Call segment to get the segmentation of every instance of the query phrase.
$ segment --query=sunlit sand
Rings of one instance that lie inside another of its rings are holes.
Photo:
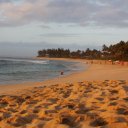
[[[61,77],[46,81],[37,83],[29,83],[28,87],[26,83],[20,85],[23,87],[16,87],[16,85],[11,85],[7,87],[3,86],[0,87],[1,91],[0,102],[0,128],[13,128],[17,127],[22,128],[95,128],[93,127],[102,128],[127,128],[128,126],[128,67],[124,66],[103,64],[91,64],[87,70],[88,71],[83,71],[72,74],[68,76]],[[84,65],[85,61],[82,61]]]

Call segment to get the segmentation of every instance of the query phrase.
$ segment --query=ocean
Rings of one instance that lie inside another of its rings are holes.
[[[31,82],[42,81],[61,76],[60,73],[62,70],[64,73],[64,75],[68,75],[69,74],[83,69],[85,67],[81,66],[78,62],[58,61],[60,60],[40,60],[30,59],[12,58],[0,58],[0,85],[13,84],[25,82]]]

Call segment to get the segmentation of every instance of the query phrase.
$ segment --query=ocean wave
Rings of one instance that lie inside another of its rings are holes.
[[[16,63],[14,62],[22,62],[27,63],[40,64],[48,64],[49,62],[49,60],[37,60],[23,59],[9,59],[3,58],[5,59],[0,59],[0,64],[6,63],[6,61],[12,62]]]
[[[60,72],[63,71],[64,73],[64,75],[66,75],[76,71],[79,67],[76,63],[76,62],[59,61],[51,60],[40,60],[28,59],[4,58],[0,58],[0,84],[13,83],[23,82],[32,81],[42,81],[56,77],[58,77],[60,76]]]
[[[38,64],[48,64],[49,61],[45,60],[47,61],[41,60],[25,60],[27,61],[23,61],[25,62]]]

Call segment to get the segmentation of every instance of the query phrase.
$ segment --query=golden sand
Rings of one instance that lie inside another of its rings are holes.
[[[1,128],[13,128],[17,127],[22,128],[96,128],[94,127],[103,128],[128,128],[128,81],[121,80],[117,81],[111,80],[106,80],[104,81],[91,81],[93,82],[86,81],[70,84],[56,84],[51,86],[45,87],[39,86],[41,87],[35,87],[31,90],[29,90],[20,95],[16,96],[12,95],[0,95],[0,124]]]
[[[50,80],[42,82],[20,84],[8,86],[0,86],[0,128],[96,128],[128,128],[128,67],[118,65],[98,64],[91,64],[87,70],[80,72],[75,73],[68,76],[60,77]],[[86,62],[82,61],[84,63]]]

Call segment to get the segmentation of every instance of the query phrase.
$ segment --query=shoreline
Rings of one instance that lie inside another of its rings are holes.
[[[128,105],[127,107],[128,99],[128,67],[118,65],[98,64],[92,63],[94,64],[90,64],[87,70],[82,71],[70,74],[65,76],[52,79],[42,82],[34,82],[36,83],[31,82],[27,83],[9,86],[0,87],[0,124],[1,128],[62,128],[121,128],[128,128]],[[82,62],[85,63],[85,61]]]
[[[66,65],[65,63],[65,68],[66,66],[67,68],[68,69],[60,70],[62,69],[53,71],[51,72],[57,72],[56,76],[50,77],[49,77],[46,79],[41,79],[43,78],[38,79],[38,77],[36,80],[36,77],[34,81],[34,79],[28,80],[22,80],[24,79],[17,81],[15,80],[10,82],[4,83],[3,84],[3,80],[1,84],[0,82],[0,86],[15,85],[21,83],[21,84],[24,83],[40,82],[53,79],[59,77],[61,77],[72,74],[73,73],[75,73],[81,71],[87,67],[82,63],[78,61],[68,60],[61,59],[63,60],[57,59],[50,59],[46,58],[48,59],[43,59],[44,61],[47,60],[45,61],[51,60],[55,60],[56,62],[63,61],[61,62],[62,64],[63,66],[64,64],[62,62],[66,62],[69,63],[67,62],[71,63],[69,62],[73,63],[67,66]],[[37,61],[41,59],[36,58],[38,59],[36,59],[34,57],[34,59],[35,60],[37,60]],[[63,75],[61,75],[61,71],[64,71]],[[30,58],[27,60],[31,60],[32,59],[33,61],[33,59],[33,58]],[[49,70],[48,72],[50,72]]]
[[[24,91],[32,89],[33,87],[44,86],[48,86],[54,84],[61,83],[61,80],[64,79],[64,80],[70,77],[71,77],[71,76],[84,71],[84,73],[87,69],[87,65],[85,65],[85,62],[81,62],[78,60],[69,59],[61,58],[62,59],[54,58],[53,59],[47,58],[42,58],[40,59],[51,60],[65,61],[72,62],[76,62],[80,63],[78,64],[80,67],[81,65],[84,70],[80,70],[72,72],[68,73],[70,74],[58,75],[57,77],[46,79],[48,80],[39,81],[35,81],[31,82],[31,81],[26,82],[22,82],[11,84],[0,84],[0,95],[9,95],[7,94],[11,95],[14,94],[16,95],[24,93]],[[39,58],[35,58],[33,59],[38,59],[39,61]],[[63,83],[65,83],[64,81]]]
[[[70,74],[50,79],[40,82],[27,82],[15,84],[1,85],[0,86],[0,95],[5,94],[16,94],[23,93],[21,92],[28,89],[32,89],[34,87],[43,86],[47,86],[55,84],[70,83],[85,81],[93,81],[110,80],[128,80],[128,67],[126,66],[116,65],[104,64],[98,64],[102,62],[100,62],[97,64],[94,60],[93,64],[89,64],[91,63],[90,60],[73,59],[57,58],[35,58],[37,59],[41,59],[58,60],[62,60],[69,61],[80,62],[81,64],[86,66],[87,64],[85,63],[88,63],[88,67],[86,70],[86,68],[82,71],[78,71]]]

